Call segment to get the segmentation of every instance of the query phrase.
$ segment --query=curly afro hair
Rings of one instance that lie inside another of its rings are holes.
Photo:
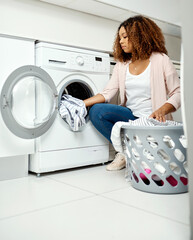
[[[167,56],[167,51],[165,47],[165,40],[162,32],[155,22],[148,18],[140,15],[137,15],[126,20],[122,23],[120,25],[117,31],[117,32],[114,43],[113,50],[113,55],[115,59],[121,62],[126,62],[130,60],[134,61],[140,59],[148,59],[152,53],[152,52],[156,52],[165,53]],[[133,49],[132,53],[125,53],[122,49],[120,43],[119,31],[121,27],[124,27],[126,31],[129,41],[131,41],[132,45],[133,45]]]

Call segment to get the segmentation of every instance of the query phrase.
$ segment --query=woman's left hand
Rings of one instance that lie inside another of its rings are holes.
[[[166,121],[165,114],[165,110],[164,112],[162,108],[161,108],[157,110],[150,115],[149,118],[153,118],[161,122],[165,122]]]
[[[173,105],[169,103],[165,103],[164,105],[152,113],[149,117],[149,118],[153,118],[161,122],[165,122],[166,121],[166,117],[165,116],[169,113],[174,112],[176,110],[174,106]]]

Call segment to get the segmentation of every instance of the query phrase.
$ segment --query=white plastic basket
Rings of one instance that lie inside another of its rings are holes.
[[[183,127],[181,126],[161,126],[149,127],[129,126],[122,129],[124,138],[125,152],[127,156],[127,169],[130,173],[131,183],[134,188],[147,192],[168,194],[183,193],[188,191],[188,176],[186,153],[186,140],[184,136]]]

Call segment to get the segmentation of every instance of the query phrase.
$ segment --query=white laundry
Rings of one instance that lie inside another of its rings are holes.
[[[112,129],[111,136],[111,140],[114,147],[117,152],[123,152],[123,149],[121,137],[121,129],[125,127],[132,126],[182,126],[182,123],[177,122],[168,120],[165,122],[161,122],[155,119],[146,117],[142,117],[132,121],[133,120],[129,120],[129,122],[124,122],[120,121],[116,123],[115,124]],[[148,138],[150,145],[156,147],[157,144],[154,138],[150,137]],[[136,139],[140,145],[139,139]],[[167,144],[171,144],[170,142]],[[167,143],[167,138],[166,141]]]
[[[75,98],[70,95],[65,94],[62,96],[62,100],[60,104],[59,112],[62,118],[69,124],[70,128],[74,131],[78,131],[80,127],[84,126],[86,123],[85,118],[87,114],[86,106],[82,100]]]

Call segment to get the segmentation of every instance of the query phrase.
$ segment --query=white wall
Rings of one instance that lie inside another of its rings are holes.
[[[1,18],[0,25],[0,33],[19,36],[51,42],[77,46],[94,49],[99,49],[105,51],[111,51],[112,47],[112,39],[114,39],[115,33],[119,22],[109,20],[75,11],[52,5],[38,1],[32,0],[0,0],[0,14]]]
[[[155,18],[153,19],[158,19],[163,21],[166,22],[181,26],[180,15],[180,0],[145,0],[147,1],[141,0],[134,1],[132,0],[100,0],[98,1],[103,2],[109,4],[113,6],[117,6],[117,7],[126,9],[131,11],[134,12],[146,15],[147,16]]]
[[[112,47],[116,31],[120,23],[119,22],[99,17],[79,12],[60,7],[35,0],[0,0],[0,33],[3,34],[11,35],[29,38],[45,41],[93,49],[104,51],[112,51]],[[171,59],[180,60],[180,38],[166,35],[166,43]]]
[[[181,53],[181,38],[173,37],[175,36],[165,35],[166,47],[167,48],[169,57],[173,60],[180,61]]]

